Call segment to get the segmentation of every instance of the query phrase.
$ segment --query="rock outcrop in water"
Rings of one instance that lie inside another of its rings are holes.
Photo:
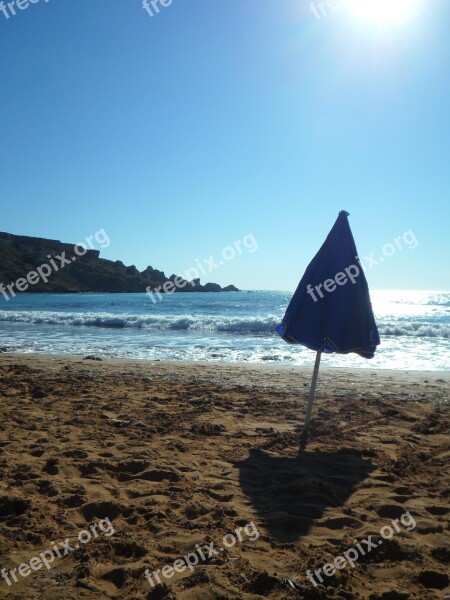
[[[178,292],[213,292],[240,291],[232,285],[223,288],[215,283],[200,284],[200,279],[194,279],[188,284],[183,278],[172,275],[168,277],[162,272],[150,266],[141,272],[134,266],[126,266],[120,261],[113,261],[100,258],[100,251],[92,249],[87,250],[83,256],[77,256],[76,248],[82,253],[81,247],[54,240],[9,234],[0,232],[0,283],[5,287],[12,283],[15,294],[21,291],[40,293],[56,293],[85,292],[108,293],[137,293],[162,286],[167,282],[178,282],[174,290]],[[49,266],[50,273],[47,282],[36,276],[37,281],[33,284],[27,281],[27,276],[44,264]],[[185,286],[178,285],[183,281]]]

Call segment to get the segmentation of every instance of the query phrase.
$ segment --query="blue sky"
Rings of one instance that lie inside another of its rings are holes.
[[[450,289],[449,272],[450,39],[448,35],[449,0],[417,0],[418,13],[401,23],[375,23],[359,19],[341,4],[318,20],[309,9],[309,0],[177,0],[150,18],[139,0],[42,0],[8,18],[0,11],[0,76],[2,117],[0,121],[0,231],[78,242],[104,227],[112,243],[101,255],[143,268],[150,264],[169,273],[181,273],[250,233],[258,241],[258,252],[245,252],[212,273],[207,279],[248,289],[293,289],[342,209],[347,209],[360,255],[381,256],[383,246],[411,229],[419,242],[413,250],[406,246],[367,273],[370,286],[382,289]]]

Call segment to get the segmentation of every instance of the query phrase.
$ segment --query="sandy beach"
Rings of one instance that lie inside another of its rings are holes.
[[[256,599],[434,600],[444,598],[450,591],[448,573],[450,554],[449,511],[449,373],[323,368],[320,373],[309,445],[304,453],[298,452],[298,436],[302,426],[312,368],[108,360],[0,353],[0,488],[0,566],[8,575],[0,578],[0,598],[7,600],[100,598],[209,600]],[[308,576],[358,544],[368,551],[330,576],[322,570],[311,580]],[[67,539],[74,550],[34,570],[31,560]],[[190,569],[161,569],[213,543],[215,550]],[[75,547],[80,532],[101,521],[105,527]],[[144,577],[159,570],[161,585]]]

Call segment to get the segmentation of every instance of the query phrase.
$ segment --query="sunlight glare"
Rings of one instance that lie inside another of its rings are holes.
[[[347,6],[352,15],[359,19],[380,23],[389,22],[400,22],[405,21],[410,18],[416,13],[418,6],[418,0],[344,0]]]

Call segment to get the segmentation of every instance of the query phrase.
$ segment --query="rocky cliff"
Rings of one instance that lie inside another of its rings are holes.
[[[43,293],[94,292],[114,293],[116,292],[131,293],[143,292],[157,288],[170,281],[185,281],[173,275],[167,277],[163,272],[149,266],[142,273],[134,266],[126,266],[122,262],[102,259],[98,250],[89,250],[82,256],[77,256],[74,245],[54,240],[9,234],[0,232],[0,283],[5,287],[9,284],[14,284],[13,288],[16,293],[26,286],[18,282],[22,279],[26,279],[31,272],[36,272],[37,268],[44,264],[48,265],[51,272],[46,283],[39,277],[35,283],[27,285],[27,292]],[[198,278],[191,283],[184,282],[185,286],[175,285],[176,292],[209,292],[238,291],[236,287],[231,285],[224,288],[214,283],[201,284]],[[59,256],[67,259],[64,264]]]

